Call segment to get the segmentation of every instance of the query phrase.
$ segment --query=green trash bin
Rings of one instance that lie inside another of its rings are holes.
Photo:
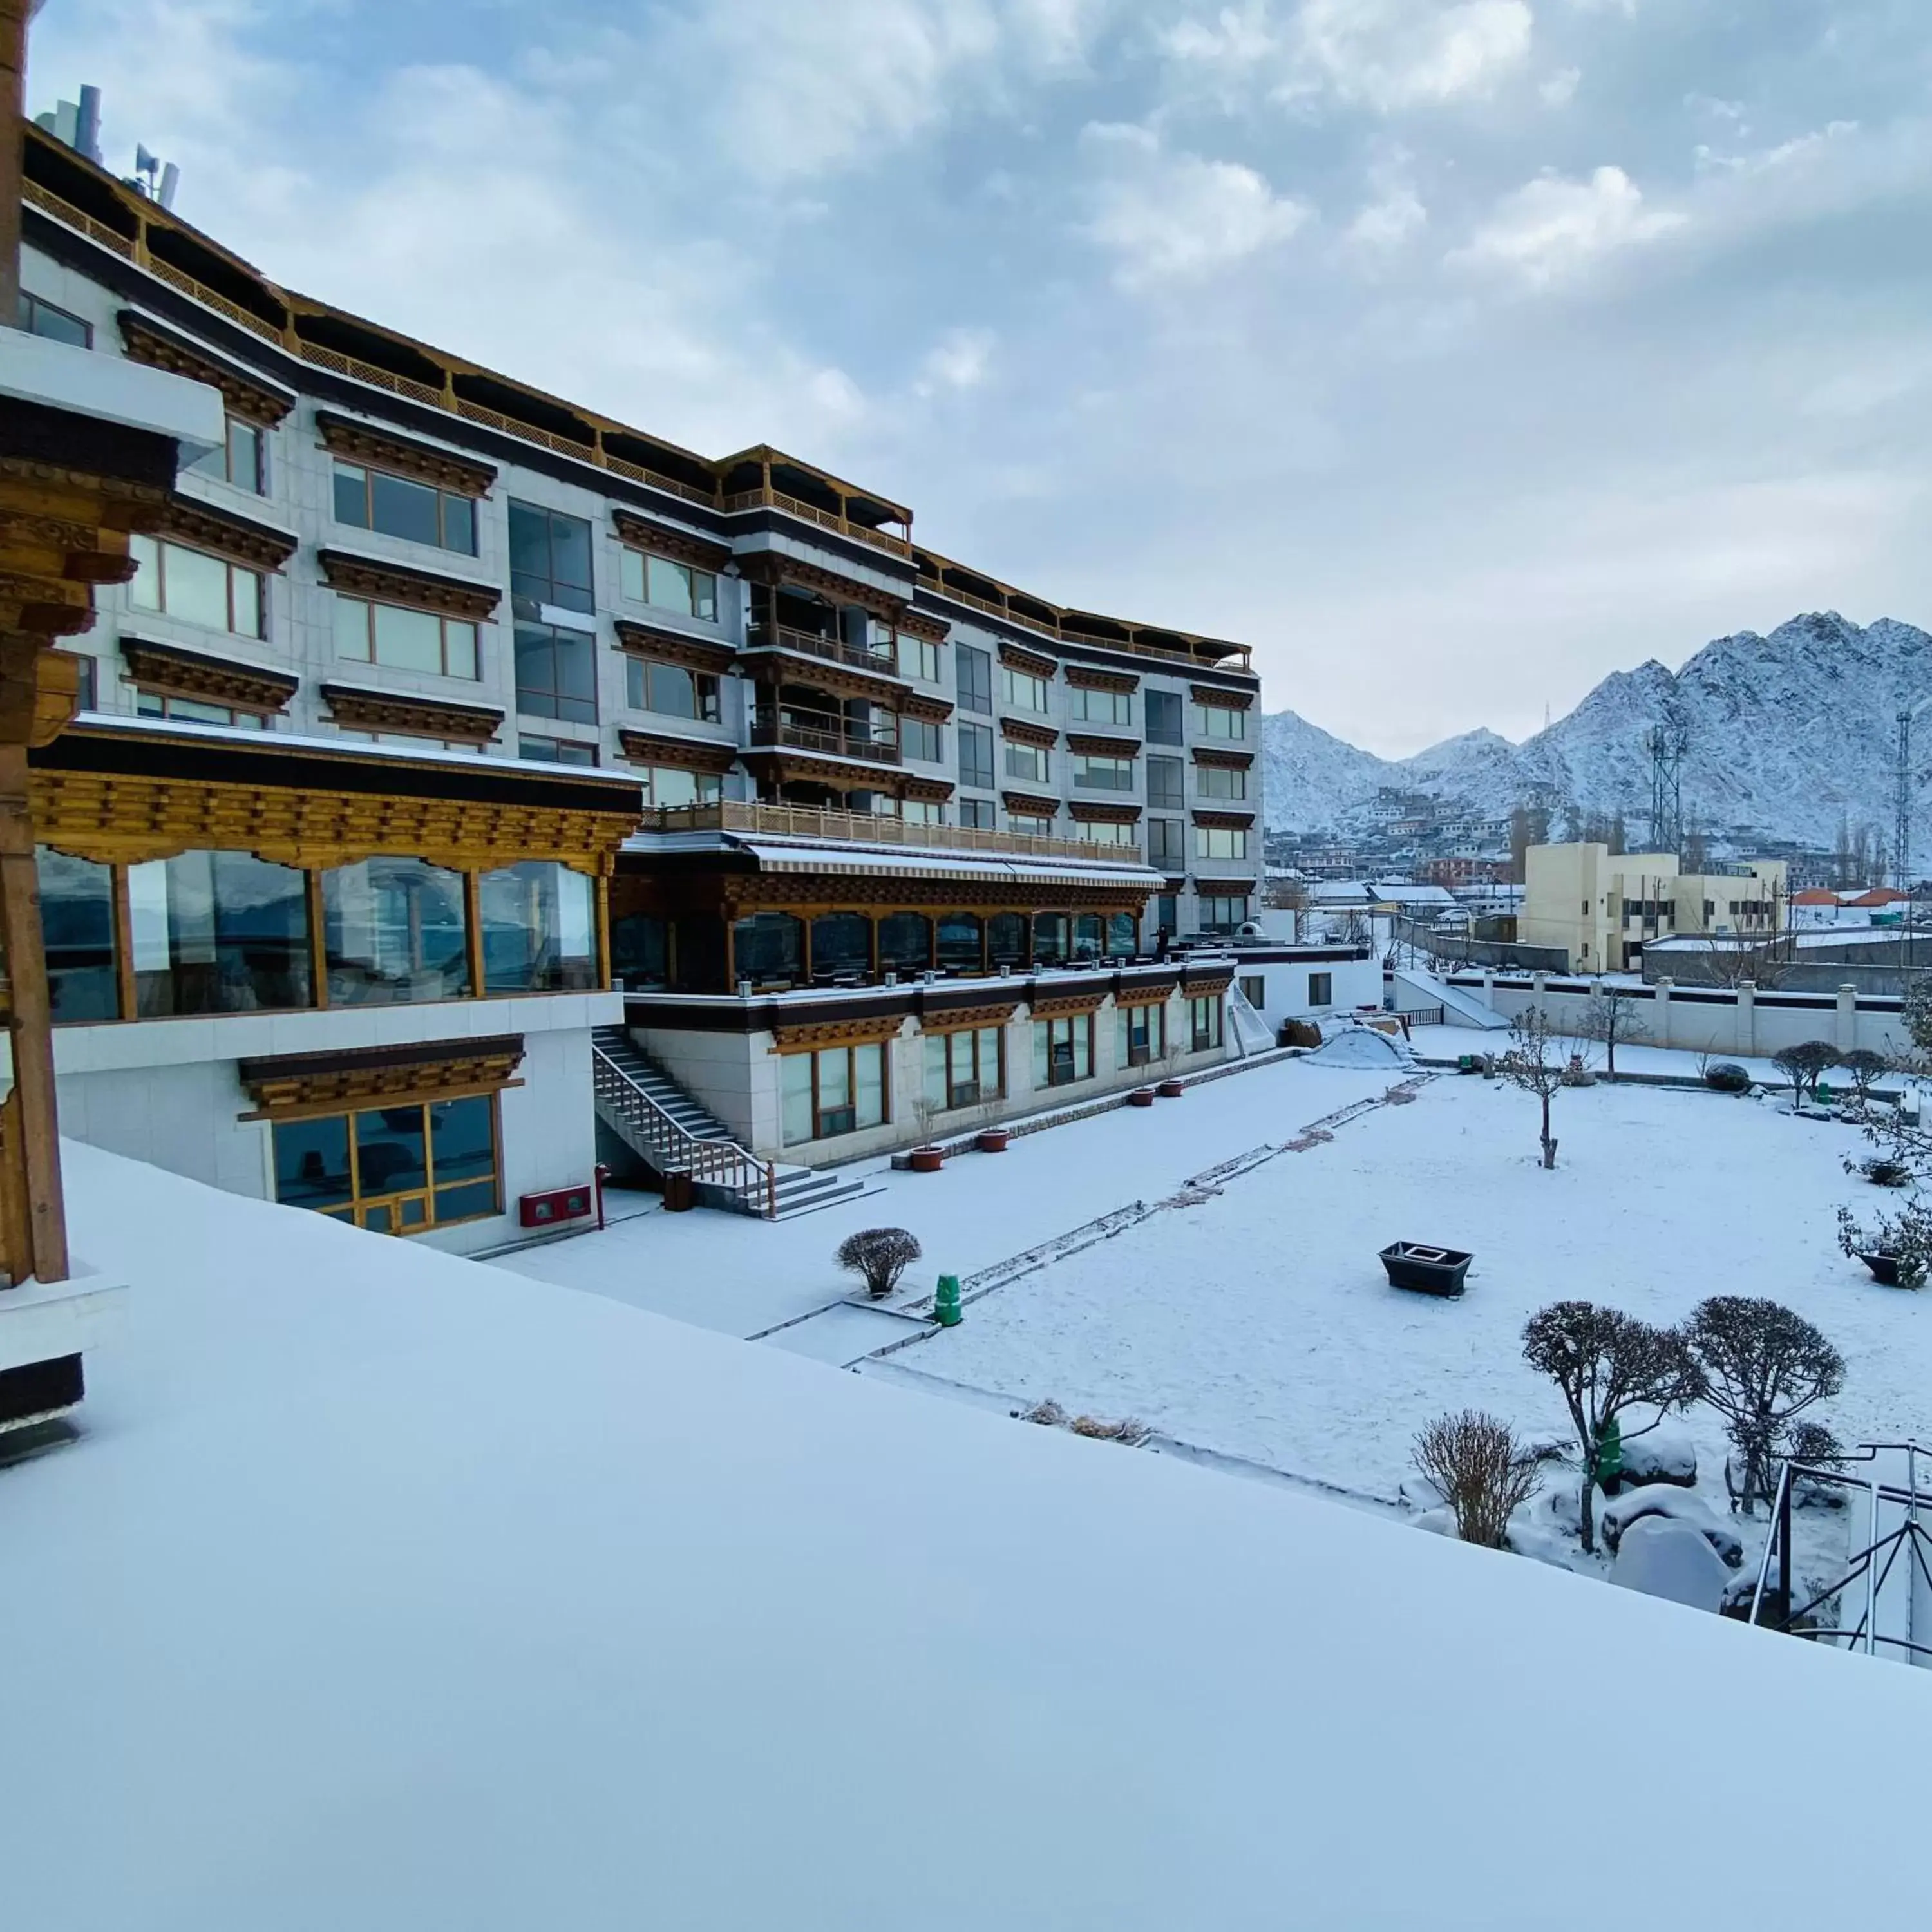
[[[934,1318],[940,1326],[958,1325],[962,1319],[959,1279],[955,1275],[944,1274],[938,1277],[934,1299]]]

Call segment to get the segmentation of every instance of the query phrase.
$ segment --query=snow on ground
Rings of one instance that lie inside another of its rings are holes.
[[[1198,1204],[1174,1208],[973,1303],[964,1325],[894,1356],[895,1366],[1115,1418],[1132,1414],[1184,1441],[1376,1497],[1392,1499],[1408,1469],[1413,1435],[1436,1414],[1469,1405],[1494,1410],[1534,1439],[1569,1434],[1558,1392],[1520,1360],[1521,1328],[1537,1308],[1562,1298],[1590,1298],[1658,1322],[1677,1322],[1708,1294],[1762,1294],[1784,1302],[1820,1326],[1846,1358],[1846,1389],[1829,1412],[1845,1438],[1932,1436],[1932,1298],[1880,1288],[1837,1250],[1833,1211],[1842,1199],[1865,1214],[1897,1206],[1896,1197],[1844,1175],[1840,1157],[1864,1146],[1853,1128],[1793,1117],[1772,1102],[1664,1089],[1606,1085],[1562,1093],[1554,1105],[1559,1167],[1539,1166],[1534,1099],[1490,1082],[1442,1075],[1410,1105],[1370,1111],[1323,1144],[1262,1165]],[[1389,1288],[1377,1253],[1398,1238],[1473,1250],[1466,1296],[1444,1301]],[[1705,1492],[1722,1501],[1722,1430],[1710,1410],[1691,1414]],[[1291,1075],[1306,1086],[1342,1078],[1304,1064]]]
[[[68,1186],[76,1250],[133,1282],[125,1336],[92,1357],[82,1440],[0,1470],[0,1715],[11,1774],[0,1812],[0,1888],[8,1922],[85,1932],[527,1932],[530,1927],[725,1928],[1322,1927],[1474,1928],[1837,1923],[1847,1880],[1826,1834],[1796,1857],[1764,1858],[1765,1784],[1741,1771],[1754,1738],[1822,1775],[1863,1841],[1911,1844],[1928,1804],[1928,1674],[1840,1656],[1286,1492],[866,1382],[630,1309],[68,1146]],[[1589,1795],[1635,1790],[1648,1816],[1696,1822],[1608,1860],[1562,1822]],[[1909,1859],[1879,1857],[1856,1880],[1860,1913],[1908,1923],[1922,1886]],[[1610,1226],[1610,1246],[1641,1256],[1646,1230]],[[1455,1117],[1425,1101],[1381,1124]]]
[[[1754,1079],[1770,1088],[1784,1090],[1789,1098],[1789,1082],[1768,1058],[1715,1052],[1705,1056],[1690,1049],[1658,1047],[1620,1041],[1616,1051],[1618,1073],[1667,1074],[1688,1079],[1700,1078],[1702,1067],[1724,1062],[1742,1065]],[[1505,1032],[1484,1032],[1472,1028],[1444,1025],[1412,1028],[1412,1048],[1419,1059],[1454,1060],[1466,1054],[1488,1052],[1498,1057],[1509,1050],[1510,1036]],[[1600,1042],[1578,1040],[1573,1043],[1588,1066],[1600,1072],[1605,1066],[1604,1049]]]

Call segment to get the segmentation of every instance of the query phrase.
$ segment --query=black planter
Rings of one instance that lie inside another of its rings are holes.
[[[1391,1286],[1444,1297],[1459,1297],[1464,1291],[1464,1279],[1472,1258],[1471,1252],[1446,1249],[1426,1244],[1398,1241],[1381,1251],[1381,1258]]]
[[[1874,1279],[1882,1286],[1899,1286],[1900,1258],[1897,1254],[1880,1252],[1861,1252],[1859,1258],[1864,1262]]]

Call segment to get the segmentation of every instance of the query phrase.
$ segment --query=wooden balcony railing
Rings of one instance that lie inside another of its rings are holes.
[[[804,653],[865,670],[872,674],[902,681],[895,656],[838,638],[801,631],[783,626],[754,626],[747,638],[746,650],[777,648]]]
[[[719,507],[728,513],[760,507],[772,507],[902,557],[911,557],[913,548],[908,541],[821,508],[772,488],[764,486],[724,496]]]
[[[896,817],[772,802],[724,801],[710,804],[646,809],[641,829],[660,832],[730,832],[914,849],[1077,860],[1091,864],[1140,864],[1139,848],[1033,834],[904,821]]]
[[[902,761],[898,744],[856,736],[843,731],[767,718],[753,721],[749,736],[753,746],[781,746],[858,760],[880,765],[896,766]]]

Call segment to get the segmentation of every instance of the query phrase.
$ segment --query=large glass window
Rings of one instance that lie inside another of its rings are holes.
[[[538,506],[512,500],[508,506],[508,533],[513,596],[586,614],[595,610],[590,525],[587,521]]]
[[[1198,858],[1218,860],[1244,860],[1248,856],[1249,832],[1246,828],[1196,826],[1196,853]]]
[[[1106,757],[1076,752],[1072,760],[1072,779],[1076,789],[1131,791],[1134,785],[1134,760],[1130,757]]]
[[[1154,902],[1156,929],[1158,933],[1171,937],[1177,934],[1178,928],[1178,896],[1172,893],[1157,895]]]
[[[595,637],[571,628],[518,621],[514,629],[518,710],[522,714],[587,723],[597,722]]]
[[[956,728],[961,784],[990,788],[996,782],[994,755],[994,734],[990,727],[962,722]]]
[[[676,807],[717,802],[722,797],[722,778],[717,774],[695,772],[677,766],[646,766],[638,768],[638,775],[643,782],[645,803],[656,807]]]
[[[1148,688],[1144,694],[1146,736],[1150,742],[1180,746],[1184,741],[1184,700],[1179,694]]]
[[[1152,808],[1180,810],[1185,806],[1184,762],[1178,758],[1150,756],[1146,761],[1148,802]]]
[[[883,1124],[886,1118],[886,1045],[880,1042],[787,1054],[782,1060],[782,1111],[783,1142],[788,1145],[854,1132]]]
[[[693,671],[676,665],[633,656],[627,658],[628,700],[631,708],[698,721],[717,722],[720,716],[719,679],[711,674]]]
[[[620,554],[620,593],[627,599],[710,622],[716,622],[718,613],[717,578],[712,573],[656,555],[626,548]]]
[[[276,1198],[283,1204],[305,1208],[375,1232],[400,1234],[495,1214],[501,1210],[495,1100],[486,1095],[396,1106],[275,1124],[273,1131]]]
[[[803,926],[798,917],[783,913],[762,913],[737,920],[733,928],[733,963],[737,978],[756,983],[796,983],[803,974]]]
[[[992,800],[961,796],[957,801],[958,822],[961,826],[991,830],[995,829],[997,820],[995,806]],[[990,770],[985,777],[972,782],[990,784],[994,782]],[[961,727],[962,732],[976,728]],[[988,733],[988,754],[990,758],[990,736]]]
[[[926,916],[916,914],[904,912],[890,914],[879,921],[878,935],[880,968],[904,973],[924,970],[931,963],[932,924]]]
[[[1092,1075],[1093,1016],[1090,1013],[1036,1022],[1034,1024],[1034,1085],[1042,1089],[1083,1081]]]
[[[592,743],[520,730],[518,735],[518,756],[522,759],[585,767],[594,767],[598,764],[597,746]]]
[[[1107,924],[1106,951],[1109,957],[1131,958],[1137,949],[1137,924],[1133,914],[1120,911],[1108,916]]]
[[[137,571],[128,586],[129,602],[133,608],[163,613],[186,622],[250,638],[262,637],[264,600],[260,573],[214,556],[145,535],[131,536],[130,548]]]
[[[1151,818],[1148,821],[1148,862],[1150,866],[1176,873],[1184,871],[1186,863],[1184,821],[1177,819]]]
[[[1028,919],[1024,914],[1010,913],[993,914],[988,922],[988,951],[993,964],[1018,964],[1026,958],[1028,946]]]
[[[1118,1065],[1124,1069],[1145,1066],[1162,1059],[1166,1050],[1166,1007],[1163,1001],[1118,1008]]]
[[[992,657],[988,651],[964,644],[956,646],[954,651],[958,702],[962,707],[987,714],[992,711]]]
[[[209,476],[256,494],[265,494],[267,488],[266,464],[266,439],[265,430],[257,425],[231,415],[226,418],[224,440],[190,466],[195,472]]]
[[[264,713],[142,689],[136,692],[136,712],[140,716],[256,730],[271,729],[271,719]]]
[[[1046,748],[1008,740],[1005,746],[1004,767],[1007,777],[1042,784],[1050,783],[1050,754]]]
[[[960,971],[978,971],[982,964],[982,926],[979,917],[970,914],[957,913],[940,915],[937,923],[938,964],[943,968]]]
[[[1249,897],[1245,894],[1203,894],[1198,902],[1200,930],[1204,932],[1228,932],[1234,930],[1248,920]]]
[[[314,1003],[306,875],[299,870],[265,862],[242,852],[197,850],[128,868],[130,933],[139,1017],[305,1007]]]
[[[527,861],[482,876],[478,886],[486,993],[574,992],[594,989],[599,982],[594,884],[590,879],[556,862]]]
[[[1073,946],[1076,959],[1084,962],[1095,960],[1100,956],[1104,946],[1105,931],[1102,921],[1098,914],[1080,914],[1075,918]]]
[[[1218,994],[1192,998],[1188,1002],[1192,1052],[1200,1052],[1220,1047],[1222,1043],[1222,1000]]]
[[[330,1005],[409,1003],[464,997],[472,992],[463,875],[413,857],[382,856],[326,872],[322,876],[328,997]]]
[[[974,1106],[1002,1097],[1004,1092],[1001,1027],[994,1026],[940,1034],[928,1033],[925,1039],[925,1096],[935,1111],[948,1111]]]
[[[1078,824],[1076,834],[1081,841],[1091,844],[1132,846],[1137,843],[1138,828],[1134,824],[1111,821],[1084,821]]]
[[[1002,665],[1002,691],[1004,704],[1010,707],[1043,714],[1048,706],[1048,680],[1010,665]]]
[[[811,934],[813,970],[816,979],[857,979],[869,973],[872,964],[872,928],[871,920],[857,913],[834,913],[820,916],[812,921]]]
[[[940,645],[935,641],[900,635],[896,639],[897,658],[900,676],[937,682],[940,676]]]
[[[1196,734],[1206,738],[1240,741],[1246,738],[1246,711],[1219,705],[1196,704],[1192,706],[1193,728]]]
[[[334,466],[334,514],[339,523],[468,555],[476,554],[476,505],[471,497],[389,472],[338,460]]]
[[[1034,916],[1034,950],[1035,959],[1044,964],[1064,961],[1068,953],[1070,922],[1065,914],[1040,912]]]
[[[85,320],[22,290],[19,295],[16,326],[21,331],[84,349],[92,347],[92,328]]]
[[[1070,716],[1075,720],[1106,724],[1131,725],[1132,720],[1132,696],[1130,692],[1094,689],[1075,686],[1070,692]]]
[[[115,946],[112,868],[40,847],[36,852],[40,917],[51,1017],[55,1024],[118,1019],[122,1017]]]
[[[944,759],[941,728],[938,723],[904,716],[899,723],[899,742],[904,758],[924,762],[938,763]]]
[[[377,603],[338,593],[334,599],[334,624],[335,647],[339,656],[404,669],[472,680],[478,676],[478,626],[472,622],[406,607]]]
[[[1243,800],[1248,797],[1247,772],[1245,769],[1203,765],[1197,767],[1196,782],[1198,794],[1204,798]]]

